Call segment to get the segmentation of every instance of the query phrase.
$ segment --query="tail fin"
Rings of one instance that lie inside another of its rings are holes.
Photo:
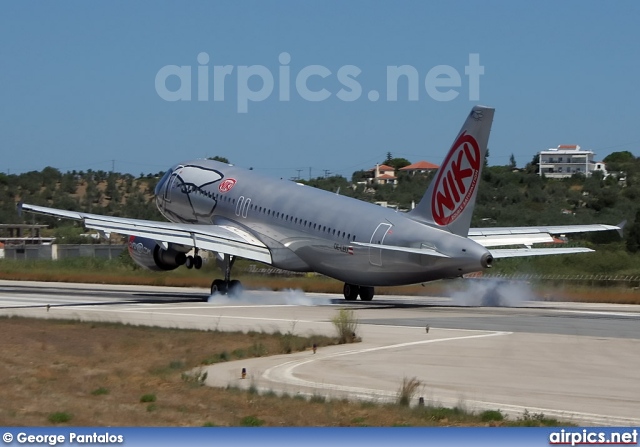
[[[494,113],[494,109],[482,106],[474,106],[447,155],[422,199],[415,209],[409,213],[409,217],[436,226],[441,227],[452,233],[463,236],[467,236],[475,203],[481,172],[486,154],[488,141]]]

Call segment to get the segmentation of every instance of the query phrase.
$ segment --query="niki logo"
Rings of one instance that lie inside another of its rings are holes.
[[[476,188],[479,178],[481,155],[480,149],[476,139],[464,131],[453,144],[452,149],[443,164],[435,181],[435,187],[431,205],[432,215],[436,224],[445,226],[455,221],[464,210],[471,198]]]
[[[236,179],[231,178],[223,180],[220,184],[218,189],[221,193],[225,193],[229,191],[233,188],[236,183]]]

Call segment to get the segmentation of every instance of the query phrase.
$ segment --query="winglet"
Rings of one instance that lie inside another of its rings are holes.
[[[468,234],[481,174],[486,154],[489,136],[495,109],[482,106],[476,106],[472,109],[435,177],[417,207],[408,213],[408,216],[431,225],[443,228],[452,233],[466,237]]]
[[[625,237],[624,236],[623,231],[624,233],[624,227],[627,223],[627,220],[625,219],[617,225],[617,230],[616,230],[621,238]]]

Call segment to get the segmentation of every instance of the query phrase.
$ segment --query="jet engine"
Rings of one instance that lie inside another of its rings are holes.
[[[141,237],[130,236],[128,244],[129,253],[134,262],[144,268],[155,271],[166,271],[175,269],[180,266],[185,264],[186,258],[186,253],[178,250],[171,246],[166,250],[161,247],[155,240]]]

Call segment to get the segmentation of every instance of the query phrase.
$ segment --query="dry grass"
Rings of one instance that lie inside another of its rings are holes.
[[[51,262],[25,266],[22,261],[0,260],[0,279],[13,280],[132,285],[142,285],[209,288],[213,277],[220,276],[218,271],[211,267],[199,271],[180,269],[168,272],[154,272],[143,270],[131,270],[109,266],[100,266],[83,270]],[[589,287],[578,285],[571,285],[569,281],[564,285],[550,286],[541,282],[533,285],[533,293],[539,300],[612,303],[625,304],[640,304],[640,290],[636,288],[612,287]],[[333,279],[318,275],[287,277],[254,275],[244,273],[236,276],[248,290],[285,290],[294,289],[312,293],[331,293],[342,294],[343,283]],[[432,283],[394,287],[376,287],[376,295],[447,296],[464,286],[463,282],[437,281]]]
[[[392,405],[383,406],[364,403],[278,397],[273,392],[264,395],[233,389],[206,388],[196,381],[183,380],[183,372],[202,363],[205,358],[227,352],[249,352],[252,346],[260,343],[267,355],[281,352],[281,335],[228,333],[178,330],[109,324],[15,318],[0,318],[0,403],[0,426],[45,426],[49,425],[98,426],[236,426],[258,424],[269,426],[381,426],[404,425],[487,425],[481,418],[457,409],[435,408],[409,408]]]
[[[404,377],[398,392],[398,404],[404,406],[409,406],[412,400],[416,395],[419,391],[422,386],[422,382],[415,377],[410,378]]]

